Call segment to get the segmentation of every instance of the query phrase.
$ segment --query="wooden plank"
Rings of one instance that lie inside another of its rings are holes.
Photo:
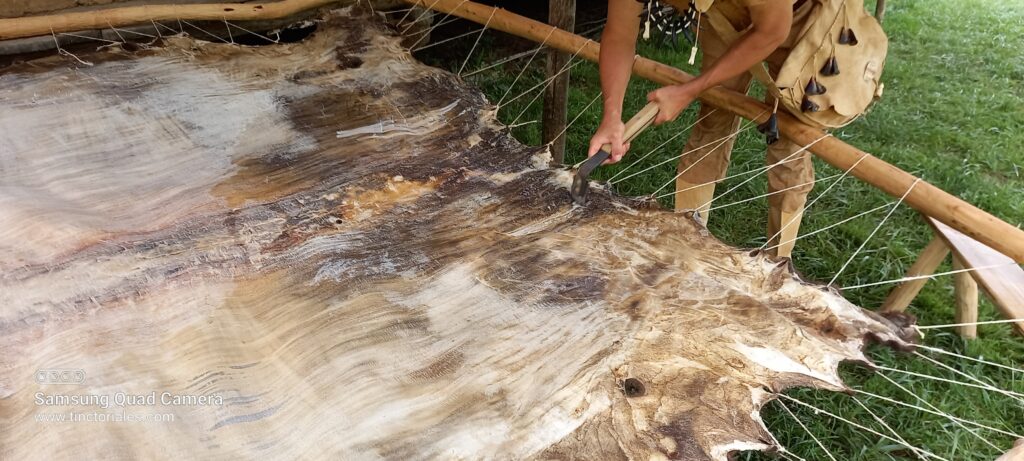
[[[978,242],[932,218],[928,218],[928,222],[936,229],[937,234],[943,238],[954,253],[967,267],[975,268],[990,267],[970,272],[974,279],[978,282],[1001,313],[1008,319],[1024,319],[1024,269],[1013,265],[1014,260]],[[1024,323],[1015,323],[1015,329],[1024,334]]]
[[[835,137],[827,137],[825,132],[802,123],[793,117],[780,111],[777,116],[782,135],[799,144],[809,146],[808,150],[830,164],[896,197],[906,195],[904,203],[927,216],[931,216],[1013,258],[1024,264],[1024,231],[868,153],[849,145]],[[549,25],[502,10],[466,0],[437,0],[429,4],[430,8],[482,24],[488,23],[489,27],[538,42],[546,41],[548,45],[592,61],[598,61],[600,47],[598,43],[567,31],[553,30]],[[748,96],[716,86],[700,95],[701,100],[751,120],[762,122],[768,118],[770,107]],[[633,74],[661,84],[678,84],[693,80],[693,76],[675,68],[641,57],[634,61]],[[404,0],[411,5],[419,0]]]
[[[949,249],[941,238],[936,235],[920,254],[915,262],[908,271],[906,276],[911,277],[931,275],[949,253]],[[924,286],[929,279],[918,279],[904,282],[893,289],[881,306],[881,312],[901,312],[906,309]]]
[[[567,115],[567,103],[570,78],[569,70],[554,78],[550,86],[545,89],[543,108],[542,141],[550,146],[554,164],[560,164],[564,163],[565,143],[565,131]],[[564,30],[571,31],[575,28],[576,0],[549,0],[549,24]],[[546,70],[547,77],[552,77],[565,67],[569,59],[569,55],[556,49],[549,49],[547,57]]]
[[[965,324],[954,328],[956,332],[965,339],[973,339],[977,337],[977,325],[972,324],[978,322],[978,284],[969,272],[954,274],[954,290],[956,307],[954,323]],[[968,267],[958,256],[953,256],[953,270],[961,270]]]

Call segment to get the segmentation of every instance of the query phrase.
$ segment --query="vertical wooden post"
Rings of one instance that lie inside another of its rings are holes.
[[[884,18],[885,12],[886,0],[877,0],[875,12],[875,16],[879,23],[882,23]]]
[[[972,323],[978,321],[978,286],[970,272],[963,272],[954,274],[954,291],[956,302],[955,323]],[[966,325],[964,326],[955,327],[958,334],[967,339],[973,339],[977,337],[977,325]],[[955,253],[953,259],[953,270],[963,270],[966,266]]]
[[[554,162],[560,164],[564,162],[565,142],[565,134],[562,134],[566,126],[567,112],[567,101],[570,77],[568,70],[552,81],[545,91],[543,106],[542,142],[549,144]],[[576,0],[549,0],[549,24],[564,30],[573,31],[575,22]],[[553,48],[548,50],[547,54],[546,75],[550,77],[558,73],[568,62],[568,55]]]
[[[938,236],[934,236],[932,240],[920,254],[907,273],[906,277],[911,277],[931,275],[942,262],[950,251],[942,239]],[[917,279],[901,283],[892,290],[882,305],[881,312],[901,312],[905,310],[925,285],[928,279]]]

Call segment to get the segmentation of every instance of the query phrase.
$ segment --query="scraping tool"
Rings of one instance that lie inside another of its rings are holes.
[[[612,148],[610,144],[604,144],[600,151],[581,164],[574,177],[570,192],[573,202],[582,205],[586,204],[589,188],[589,174],[610,157]],[[623,137],[623,143],[630,142],[652,123],[660,110],[655,103],[649,103],[629,120],[625,125]]]

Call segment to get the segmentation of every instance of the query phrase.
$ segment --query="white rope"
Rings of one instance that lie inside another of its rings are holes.
[[[702,161],[713,153],[720,147],[724,145],[733,137],[737,137],[741,132],[754,126],[753,121],[749,121],[744,128],[736,131],[732,136],[724,138],[720,143],[710,149],[700,158],[692,164],[676,174],[673,178],[664,184],[652,193],[651,196],[656,196],[659,192],[675,182],[679,178]],[[755,119],[759,118],[761,114],[753,118]]]
[[[430,35],[432,31],[443,25],[450,23],[458,19],[457,17],[451,19],[446,22],[447,19],[464,4],[468,0],[462,0],[456,7],[442,17],[439,21],[429,28],[423,31],[419,32],[420,38],[411,46],[408,48],[415,50],[417,45],[423,40]],[[434,45],[427,45],[420,49],[430,48],[429,47]]]
[[[962,423],[953,419],[951,415],[941,410],[937,407],[889,377],[882,373],[877,373],[877,376],[881,377],[910,395],[920,402],[926,405],[933,410],[940,413],[944,416],[963,429],[991,447],[995,449],[999,450],[999,447],[977,433],[976,429],[969,428]]]
[[[121,41],[120,43],[126,43],[127,41],[120,33],[117,29],[113,27],[111,22],[108,19],[107,23],[110,29],[114,31],[115,34],[119,37]]]
[[[231,30],[231,27],[226,18],[222,18],[225,25],[231,44],[235,44]]]
[[[116,32],[118,31],[137,35],[149,38],[155,39],[160,37],[154,35],[129,29],[119,29],[112,26],[110,27]]]
[[[776,248],[787,243],[793,242],[834,228],[863,216],[891,206],[891,204],[884,204],[872,209],[859,213],[858,214],[844,219],[840,221],[800,236],[785,241],[767,248],[770,250]]]
[[[539,47],[537,48],[518,53],[506,58],[497,61],[485,67],[473,71],[465,74],[462,78],[466,78],[477,74],[501,65],[530,55],[536,51],[544,47]]]
[[[531,120],[511,125],[508,125],[508,128],[511,129],[534,124],[540,123],[540,122],[539,118],[538,120]]]
[[[222,38],[196,26],[188,21],[179,19],[180,22],[202,32],[207,35],[212,37],[226,44],[231,44]]]
[[[276,44],[280,42],[279,38],[276,40],[264,35],[260,34],[238,25],[226,21],[229,27],[234,27],[245,32],[263,39]]]
[[[151,19],[151,23],[152,23],[156,26],[159,34],[159,27],[162,27],[174,33],[175,35],[184,33],[183,30],[176,30],[171,27],[166,25],[162,23],[158,23],[152,20]],[[160,36],[161,36],[162,39],[162,33]]]
[[[914,188],[922,179],[917,178],[885,216],[858,248],[844,264],[827,285],[832,285],[877,232],[885,223]]]
[[[794,459],[797,461],[807,461],[807,460],[783,447],[780,446],[780,450],[779,453],[788,460],[793,461]]]
[[[938,348],[925,345],[916,345],[916,347],[922,348],[934,352],[946,355],[960,358],[992,366],[1009,370],[1013,372],[1024,374],[1024,370],[993,362],[982,359],[964,355]]]
[[[507,96],[523,75],[539,52],[545,45],[555,29],[553,26],[539,47],[535,48],[529,59],[520,70],[516,77],[503,94],[496,105],[500,107]]]
[[[695,126],[706,118],[713,114],[719,109],[713,108],[712,110],[689,125],[685,128],[681,129],[677,133],[648,152],[641,157],[613,175],[609,180],[611,183],[617,176],[638,165],[645,159],[659,150],[666,145],[684,134],[688,133]]]
[[[566,133],[571,126],[594,104],[602,96],[602,92],[599,91],[595,96],[583,109],[579,111],[573,119],[563,128],[559,134],[552,138],[552,143]]]
[[[851,425],[860,429],[896,443],[901,443],[900,441],[867,427],[822,409],[816,407],[810,404],[805,403],[796,399],[783,394],[777,394],[781,397],[811,409],[817,413],[823,413],[833,418]],[[950,461],[923,449],[922,450],[926,453],[940,460]]]
[[[491,15],[490,15],[485,23],[483,28],[475,41],[462,65],[457,73],[460,77],[465,67],[468,63],[481,39],[488,27],[490,22],[497,10],[498,9],[492,9]]]
[[[658,197],[657,198],[691,190],[713,184],[715,184],[739,177],[759,173],[756,169],[733,174],[722,178],[706,182],[701,184],[693,185],[683,189],[678,189],[671,193],[664,194]],[[799,160],[799,157],[784,161],[783,163],[787,163]]]
[[[414,20],[405,26],[401,32],[403,35],[415,24],[422,20],[428,14],[432,13],[434,6],[441,0],[435,0],[429,7],[425,8],[423,12]],[[398,22],[400,23],[404,21],[405,17]]]
[[[915,446],[907,442],[904,438],[879,416],[871,410],[858,399],[854,396],[850,396],[855,402],[896,438],[900,441],[901,444],[913,451],[918,458],[925,459],[925,457],[921,451]]]
[[[65,50],[61,47],[58,38],[51,27],[51,33],[55,42],[56,48],[59,55],[65,56],[69,56],[73,58],[81,64],[88,66],[93,66],[93,63],[85,61],[80,58],[72,53]]]
[[[1002,391],[1005,395],[1015,397],[1024,397],[1024,394],[1022,394],[1010,391],[1005,391],[986,385],[981,385],[954,380],[905,370],[893,368],[881,365],[876,365],[878,369],[894,372],[936,381],[987,390],[994,391]]]
[[[950,324],[938,325],[917,326],[916,329],[923,330],[933,329],[954,327],[974,325],[988,325],[993,324],[1016,323],[1020,323],[1024,322],[1024,319],[1007,319],[1005,320],[984,321],[976,322],[970,322]]]
[[[430,43],[419,48],[415,48],[415,45],[419,43],[419,40],[410,47],[412,51],[416,52],[449,42],[480,32],[484,29],[482,28],[477,28],[464,33],[435,42]]]
[[[784,403],[781,399],[776,399],[775,402],[779,404],[792,418],[816,443],[832,461],[838,461],[835,457],[825,446],[809,429]]]
[[[399,24],[405,21],[408,17],[410,13],[414,10],[416,6],[422,4],[422,0],[417,0],[415,4],[411,7],[406,10],[404,15],[400,18],[397,24]]]
[[[987,383],[969,374],[956,369],[941,362],[918,352],[914,351],[915,355],[943,368],[983,386],[987,389],[1007,396],[1016,400],[1019,402],[1024,403],[1024,399],[1020,399],[1022,394],[1017,394],[1011,391],[1002,389],[990,383]]]
[[[110,44],[120,44],[124,42],[120,42],[99,37],[95,37],[83,35],[80,35],[72,33],[58,33],[58,35],[71,37],[90,40],[98,41]]]
[[[916,280],[927,279],[932,279],[936,277],[982,270],[997,268],[1003,268],[1011,266],[1018,266],[1016,262],[993,265],[967,268],[925,275],[913,276],[907,276],[897,279],[869,283],[842,288],[843,291],[848,290],[886,284],[899,283]]]
[[[583,61],[574,62],[578,54],[588,42],[585,42],[568,60],[557,73],[546,79],[546,82],[533,98],[532,100],[525,105],[523,109],[513,120],[513,124],[521,118],[536,101],[542,96],[548,87],[561,75],[567,72],[577,65],[583,62]]]
[[[562,71],[559,72],[559,73],[549,77],[536,84],[518,95],[506,101],[503,105],[496,108],[496,111],[500,111],[504,107],[524,96],[531,93],[538,88],[545,86],[555,79]],[[566,64],[571,68],[583,62],[583,61],[574,62],[571,58]]]
[[[848,175],[855,168],[867,157],[867,155],[863,155],[849,168],[843,172],[843,177],[830,185],[807,204],[804,208],[806,210],[811,208],[815,203],[826,195]],[[779,231],[766,240],[764,244],[761,246],[761,250],[765,250],[768,244],[773,240],[779,237],[783,231],[796,222],[798,220],[789,220],[781,227]]]
[[[739,204],[745,203],[767,197],[785,192],[790,190],[809,185],[813,185],[817,181],[828,181],[837,178],[842,174],[837,174],[795,185],[782,189],[757,196],[709,208],[708,212],[728,207]]]
[[[619,183],[637,175],[651,170],[667,163],[673,161],[716,143],[718,144],[710,150],[709,153],[718,147],[722,145],[731,138],[738,136],[740,134],[754,125],[748,123],[744,126],[742,126],[736,131],[725,136],[692,149],[670,158],[632,174],[610,183],[614,184]],[[708,155],[703,156],[701,160]]]
[[[743,181],[724,192],[718,195],[719,198],[732,192],[753,180],[774,167],[780,165],[789,160],[804,152],[818,142],[827,137],[832,136],[827,133],[809,144],[792,153],[784,159],[765,167],[761,167],[758,171],[749,178]],[[698,210],[708,206],[714,201],[714,196],[712,199],[697,207]],[[681,173],[670,182],[673,182],[683,174]]]
[[[1004,435],[1018,439],[1024,437],[1018,434],[995,428],[979,423],[961,418],[938,411],[934,411],[915,405],[899,401],[886,397],[866,391],[855,389],[851,389],[855,392],[859,393],[898,405],[918,410],[927,413],[947,418],[953,421],[957,421]]]

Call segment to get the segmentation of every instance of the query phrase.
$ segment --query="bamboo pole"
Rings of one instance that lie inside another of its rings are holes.
[[[56,32],[64,32],[125,26],[153,21],[178,20],[214,20],[243,21],[280,19],[311,9],[337,2],[339,0],[283,0],[278,2],[197,4],[179,5],[145,5],[109,8],[87,11],[4,19],[0,19],[0,40],[46,35]]]
[[[793,117],[780,111],[778,117],[780,132],[798,144],[811,146],[808,150],[840,170],[848,170],[859,162],[850,174],[898,198],[909,191],[904,201],[910,206],[1009,256],[1019,263],[1024,263],[1024,231],[1015,227],[924,181],[920,181],[911,189],[918,178],[832,136],[816,141],[826,133],[802,123]],[[490,18],[489,27],[538,42],[546,41],[547,45],[579,56],[592,61],[598,61],[599,43],[562,30],[551,32],[552,26],[502,10],[465,0],[438,0],[428,2],[429,8],[483,24]],[[770,107],[745,95],[716,86],[699,96],[701,100],[758,122],[766,120]],[[695,77],[678,69],[644,58],[636,58],[633,70],[634,74],[661,84],[678,84],[687,82]],[[404,0],[412,4],[423,4],[423,0]]]

